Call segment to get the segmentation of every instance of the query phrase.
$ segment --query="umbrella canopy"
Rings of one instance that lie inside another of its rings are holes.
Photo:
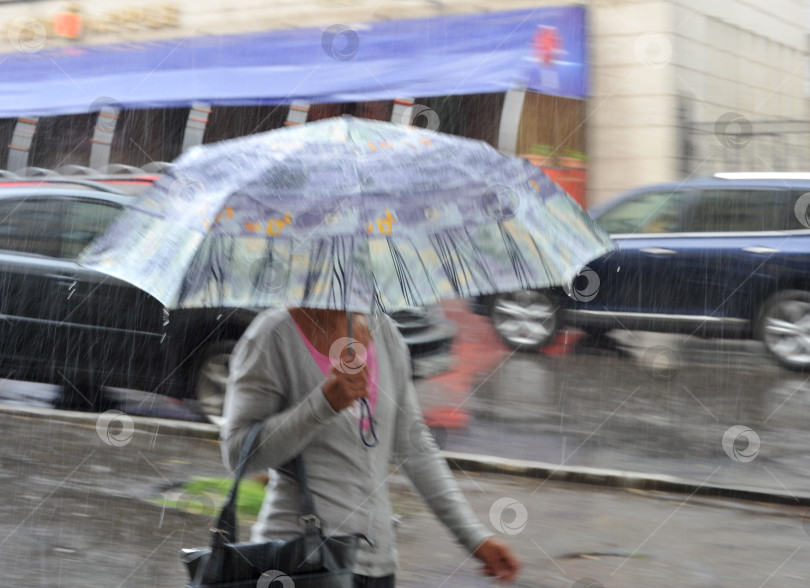
[[[565,284],[588,262],[613,248],[613,243],[563,190],[528,161],[504,156],[485,143],[401,125],[346,117],[340,117],[195,148],[180,157],[172,170],[148,191],[82,254],[82,264],[144,288],[167,307],[249,307],[300,306],[360,311],[389,310],[452,298]]]

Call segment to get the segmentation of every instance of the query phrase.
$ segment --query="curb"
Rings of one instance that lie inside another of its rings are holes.
[[[137,426],[139,431],[154,435],[160,433],[177,436],[219,440],[219,427],[215,425],[140,416],[128,415]],[[12,405],[0,404],[0,415],[8,415],[18,417],[36,419],[45,419],[52,422],[59,422],[94,428],[101,413],[91,413]]]
[[[645,491],[685,494],[693,496],[728,499],[798,507],[810,507],[810,496],[740,489],[732,487],[696,483],[676,477],[598,468],[564,466],[530,461],[442,451],[451,469],[469,472],[502,474],[560,482]]]
[[[603,487],[684,494],[707,497],[757,502],[775,505],[810,507],[810,496],[785,494],[695,483],[675,477],[599,468],[564,466],[538,462],[456,452],[441,451],[451,469],[465,472],[488,473]],[[218,441],[220,428],[216,425],[137,416],[129,416],[140,431],[150,434],[164,434],[205,439]],[[95,427],[99,414],[0,404],[0,415],[34,419],[46,419],[50,421],[89,427]]]

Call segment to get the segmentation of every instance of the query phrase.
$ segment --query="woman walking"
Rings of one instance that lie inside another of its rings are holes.
[[[340,311],[299,308],[288,310],[268,310],[257,316],[234,350],[224,410],[222,445],[224,462],[232,469],[236,466],[245,436],[256,422],[263,422],[258,447],[248,462],[248,471],[272,470],[261,511],[252,533],[253,542],[299,535],[304,502],[291,461],[300,455],[325,535],[361,533],[370,538],[374,546],[361,542],[355,564],[356,587],[393,588],[397,561],[392,515],[387,482],[392,462],[401,466],[423,499],[464,548],[484,563],[483,572],[502,581],[513,581],[521,566],[510,548],[478,521],[438,450],[414,442],[414,436],[425,428],[411,379],[408,349],[391,319],[384,315],[352,315]]]

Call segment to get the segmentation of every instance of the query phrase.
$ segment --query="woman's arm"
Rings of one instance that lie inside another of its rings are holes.
[[[225,465],[232,470],[236,467],[245,437],[250,429],[256,422],[263,421],[264,425],[256,449],[248,460],[247,471],[254,471],[280,467],[299,455],[317,434],[320,428],[338,413],[332,407],[319,386],[305,393],[301,401],[291,407],[289,399],[295,397],[283,381],[283,375],[274,366],[278,351],[275,347],[281,343],[272,333],[260,334],[260,340],[253,336],[253,328],[249,330],[237,345],[232,356],[223,412],[225,421],[221,433],[221,449]]]
[[[408,348],[395,328],[389,323],[386,327],[386,339],[392,342],[391,354],[394,368],[393,378],[397,385],[396,396],[393,400],[397,403],[394,445],[394,457],[402,466],[418,492],[439,519],[471,554],[493,533],[480,523],[458,485],[447,464],[435,444],[428,428],[423,419],[411,378],[410,358]],[[380,390],[382,394],[394,392]]]
[[[390,334],[396,342],[394,351],[397,355],[394,363],[399,366],[394,376],[401,385],[402,391],[398,405],[394,451],[415,487],[437,517],[456,537],[467,550],[484,563],[483,574],[510,582],[515,580],[522,566],[510,546],[496,536],[480,523],[457,483],[423,419],[411,378],[409,351],[395,328]]]

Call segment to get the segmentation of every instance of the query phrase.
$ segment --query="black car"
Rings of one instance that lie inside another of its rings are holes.
[[[133,195],[156,181],[153,175],[82,179],[71,178],[13,179],[0,181],[0,377],[60,384],[60,407],[98,409],[105,404],[104,387],[120,387],[152,391],[178,398],[196,398],[206,415],[220,414],[230,352],[260,309],[220,308],[167,310],[157,300],[135,286],[78,265],[77,255],[133,201]],[[400,309],[390,314],[399,327],[411,351],[414,377],[425,377],[449,367],[450,346],[457,327],[443,317],[438,307]]]
[[[590,211],[592,215],[611,236],[620,248],[590,262],[567,288],[521,292],[478,300],[480,309],[490,314],[494,325],[505,342],[515,348],[537,348],[548,342],[560,326],[577,326],[598,337],[612,329],[646,330],[729,338],[758,338],[779,363],[791,369],[810,370],[810,174],[719,174],[713,178],[650,186],[634,190]]]

